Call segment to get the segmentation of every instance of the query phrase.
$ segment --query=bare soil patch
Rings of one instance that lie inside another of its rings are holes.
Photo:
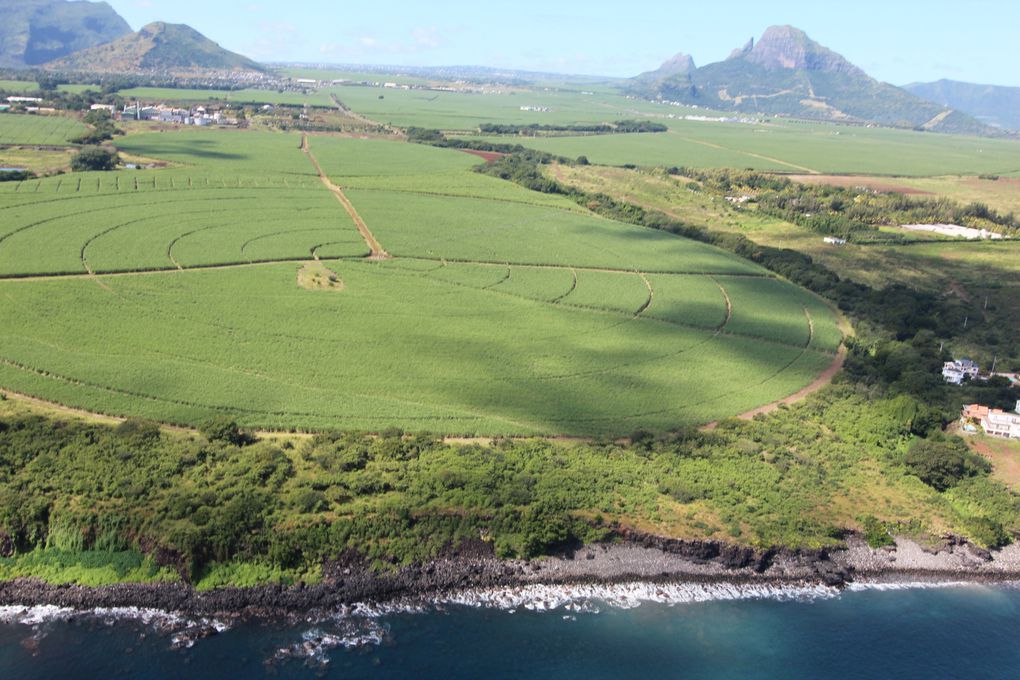
[[[965,437],[972,449],[990,461],[993,466],[992,476],[1014,489],[1020,489],[1020,441],[996,439],[983,435],[974,435]]]
[[[506,155],[498,152],[492,152],[469,149],[463,149],[462,151],[469,154],[477,156],[483,159],[488,163],[492,163]]]

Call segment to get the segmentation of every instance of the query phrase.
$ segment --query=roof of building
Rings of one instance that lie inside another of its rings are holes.
[[[966,405],[963,410],[963,418],[972,418],[981,419],[987,417],[990,411],[989,407],[977,404],[973,404],[969,405]]]

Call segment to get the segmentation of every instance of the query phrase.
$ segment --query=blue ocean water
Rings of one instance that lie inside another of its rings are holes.
[[[260,678],[583,678],[783,679],[792,678],[1020,678],[1020,588],[1009,586],[957,586],[887,590],[865,589],[813,597],[745,599],[615,607],[596,602],[544,611],[449,605],[414,613],[392,613],[369,617],[348,615],[318,623],[239,623],[188,648],[172,649],[173,637],[152,623],[65,615],[14,622],[9,613],[0,628],[0,678]]]

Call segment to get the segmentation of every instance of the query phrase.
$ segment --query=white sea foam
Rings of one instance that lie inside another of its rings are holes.
[[[556,586],[534,585],[500,589],[473,589],[450,594],[436,600],[435,604],[493,608],[508,610],[551,611],[561,609],[576,613],[598,613],[600,605],[620,609],[631,609],[646,603],[674,605],[715,601],[772,599],[772,600],[805,602],[838,596],[838,588],[815,584],[781,585],[757,584],[734,584],[666,583],[632,582],[634,583],[567,585]]]
[[[362,615],[350,618],[337,619],[332,631],[317,627],[303,633],[301,641],[278,650],[268,662],[275,663],[291,660],[302,660],[307,666],[324,667],[330,663],[329,651],[339,648],[350,649],[381,644],[387,633],[386,628],[377,623],[374,617],[366,617]]]
[[[818,584],[680,583],[631,582],[614,584],[534,585],[487,589],[468,589],[445,594],[428,601],[412,600],[397,600],[380,604],[359,603],[339,610],[333,617],[337,621],[352,618],[378,618],[396,614],[416,614],[452,606],[500,609],[513,613],[519,610],[542,612],[561,610],[570,614],[599,614],[602,608],[631,609],[645,604],[680,605],[717,601],[764,600],[791,602],[808,602],[839,597],[844,589]],[[975,583],[964,581],[867,581],[850,583],[844,588],[848,592],[881,591],[965,587]],[[1019,583],[996,583],[1003,587],[1020,587]]]
[[[132,607],[103,607],[88,609],[78,609],[48,605],[34,606],[0,606],[0,624],[29,626],[35,629],[38,635],[45,635],[45,624],[84,620],[96,621],[109,625],[127,621],[151,628],[159,634],[169,635],[172,649],[190,648],[199,639],[229,630],[229,625],[221,620],[203,617],[189,618],[179,613],[155,609]]]
[[[49,605],[26,607],[16,606],[0,606],[0,623],[7,624],[17,624],[33,626],[52,621],[65,621],[73,618],[77,611],[73,609]]]

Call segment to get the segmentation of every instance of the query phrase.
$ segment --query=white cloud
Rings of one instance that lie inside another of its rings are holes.
[[[244,54],[258,60],[271,61],[293,58],[294,45],[302,45],[304,41],[299,29],[292,23],[284,21],[263,21],[258,24],[257,30],[253,32],[256,37],[242,50]]]
[[[330,42],[321,44],[319,50],[322,55],[337,58],[369,58],[396,55],[408,55],[424,53],[444,46],[444,40],[439,30],[434,26],[419,26],[413,28],[402,38],[391,40],[382,39],[374,35],[360,35],[345,42]]]
[[[429,27],[416,27],[412,29],[411,34],[416,46],[423,49],[436,49],[442,45],[442,40],[436,27],[433,26]]]

